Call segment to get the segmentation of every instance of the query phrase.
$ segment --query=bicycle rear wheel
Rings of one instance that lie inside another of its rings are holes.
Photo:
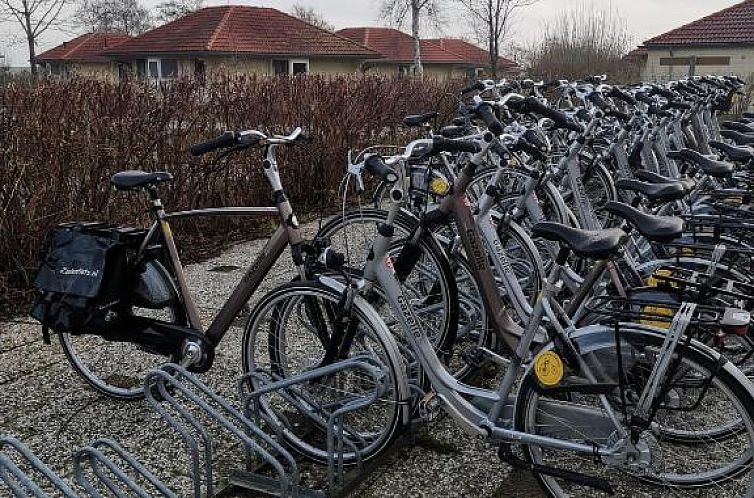
[[[342,307],[342,292],[320,282],[288,283],[268,293],[251,312],[243,339],[243,367],[245,373],[260,371],[273,373],[277,379],[285,379],[321,367]],[[407,419],[409,392],[406,375],[406,366],[392,335],[373,308],[357,296],[351,311],[353,337],[343,359],[365,354],[385,367],[387,388],[376,402],[347,416],[347,440],[344,461],[350,463],[375,457],[388,447]],[[327,460],[326,428],[317,418],[322,419],[357,398],[369,398],[377,387],[371,379],[358,372],[344,371],[334,374],[324,381],[304,383],[297,386],[297,398],[305,399],[310,411],[306,413],[281,396],[271,396],[263,406],[273,425],[279,428],[289,444],[299,453],[320,462]],[[253,379],[251,389],[257,389],[258,381]]]
[[[618,496],[752,496],[754,489],[752,458],[754,451],[754,394],[748,381],[734,366],[711,351],[695,343],[684,351],[678,378],[672,378],[669,391],[649,429],[638,434],[635,442],[628,438],[622,439],[606,420],[599,396],[578,393],[550,394],[540,388],[531,373],[523,382],[516,404],[516,428],[525,432],[579,441],[613,449],[615,453],[609,457],[569,453],[536,445],[522,446],[524,456],[531,462],[596,477],[610,482]],[[621,331],[621,353],[627,385],[627,414],[630,418],[636,391],[641,392],[641,374],[653,366],[652,359],[662,345],[663,337],[659,334],[629,329]],[[617,352],[611,331],[606,331],[602,337],[586,334],[581,336],[581,355],[601,382],[618,382]],[[602,496],[590,488],[559,478],[539,473],[538,478],[544,490],[552,497]],[[619,396],[617,392],[607,396],[625,429],[629,431]],[[670,434],[682,433],[695,436],[684,441]],[[718,431],[714,428],[737,425],[736,431]],[[711,379],[706,389],[699,379]]]
[[[143,382],[149,372],[168,362],[177,360],[147,350],[134,343],[111,341],[94,330],[86,334],[58,333],[59,338],[63,351],[72,367],[86,383],[98,392],[112,398],[127,401],[142,399],[144,395]],[[153,261],[152,269],[165,284],[166,290],[172,294],[171,304],[161,309],[145,309],[130,305],[121,311],[125,316],[130,315],[146,316],[179,326],[188,325],[185,314],[179,304],[178,293],[165,267]]]

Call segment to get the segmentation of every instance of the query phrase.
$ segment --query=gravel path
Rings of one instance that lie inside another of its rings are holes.
[[[15,435],[26,443],[57,472],[71,477],[71,452],[99,437],[110,437],[118,441],[172,486],[186,485],[186,456],[181,451],[174,434],[142,402],[126,404],[111,401],[86,388],[68,365],[58,343],[54,341],[51,347],[43,344],[38,326],[21,318],[21,323],[0,323],[0,433]],[[516,472],[498,461],[494,450],[458,431],[448,419],[435,422],[419,436],[416,445],[400,449],[388,458],[353,495],[367,497],[479,496],[536,497],[543,496],[529,475]],[[218,257],[187,268],[188,279],[201,306],[205,327],[266,241],[255,241],[235,246]],[[203,379],[227,399],[235,400],[235,382],[240,373],[240,357],[241,327],[234,325],[218,350],[214,369]],[[288,259],[284,259],[273,271],[255,298],[262,296],[265,291],[290,278]],[[237,449],[220,447],[224,467],[239,461]],[[307,230],[317,229],[313,224]]]

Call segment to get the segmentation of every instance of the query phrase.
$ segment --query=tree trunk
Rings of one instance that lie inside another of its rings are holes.
[[[489,62],[489,70],[490,74],[493,79],[497,79],[497,62],[495,54],[495,18],[493,0],[488,0],[487,11],[488,19],[487,17],[488,40]]]
[[[420,9],[419,0],[412,0],[412,35],[414,39],[414,59],[413,72],[416,77],[423,77],[423,68],[421,60],[420,28]]]
[[[24,13],[24,18],[25,24],[24,29],[27,40],[29,53],[29,61],[31,73],[35,79],[37,75],[37,71],[35,47],[35,39],[31,21],[31,13],[27,8]]]

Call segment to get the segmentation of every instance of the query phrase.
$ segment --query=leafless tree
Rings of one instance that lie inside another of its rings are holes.
[[[382,0],[380,14],[382,18],[400,26],[410,18],[411,24],[411,32],[414,39],[414,56],[413,73],[420,77],[423,73],[423,68],[421,58],[421,45],[420,30],[423,16],[428,20],[438,20],[441,0]]]
[[[33,75],[37,75],[36,56],[36,46],[39,39],[48,30],[59,26],[62,22],[65,8],[74,0],[0,0],[0,21],[5,20],[18,22],[21,27],[28,46],[30,67]]]
[[[165,23],[170,22],[200,9],[204,6],[204,0],[167,0],[157,5],[156,9],[157,13],[157,20],[161,23]]]
[[[87,30],[97,32],[108,32],[119,31],[134,35],[140,34],[152,27],[151,13],[136,0],[83,0],[75,16],[77,24]]]
[[[523,52],[528,72],[534,77],[546,79],[564,78],[577,79],[597,74],[608,74],[613,82],[632,78],[630,64],[626,62],[625,56],[632,45],[632,36],[623,18],[618,15],[616,11],[595,6],[592,10],[582,7],[565,12],[543,29],[544,35],[541,39]]]
[[[470,24],[479,42],[485,45],[489,53],[489,68],[494,78],[498,76],[498,62],[500,55],[502,43],[510,32],[515,18],[515,14],[519,9],[530,6],[538,2],[540,0],[455,0],[463,5],[469,15]]]
[[[293,6],[291,14],[296,17],[319,28],[329,31],[334,31],[335,27],[331,24],[318,12],[311,6],[307,7],[301,4],[297,4]]]

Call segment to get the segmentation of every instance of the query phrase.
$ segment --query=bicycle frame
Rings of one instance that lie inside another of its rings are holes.
[[[478,279],[482,296],[488,309],[499,311],[493,314],[493,323],[499,336],[511,351],[511,362],[499,387],[495,391],[469,386],[460,382],[445,370],[433,348],[395,274],[392,261],[388,254],[391,238],[388,230],[380,230],[373,244],[373,250],[359,287],[363,291],[367,291],[378,282],[386,300],[403,328],[405,335],[429,379],[436,393],[445,403],[445,408],[467,433],[497,440],[514,440],[521,443],[536,444],[564,450],[604,456],[611,454],[610,450],[576,442],[516,431],[499,425],[500,418],[512,419],[505,411],[511,408],[509,397],[512,393],[515,381],[529,357],[529,350],[537,334],[543,315],[552,313],[550,299],[557,291],[556,283],[561,275],[561,265],[555,265],[544,289],[534,308],[526,329],[521,334],[509,320],[497,288],[465,191],[465,185],[474,174],[467,168],[461,174],[456,188],[441,204],[441,209],[453,218],[471,256],[471,267]],[[603,397],[603,407],[607,412],[611,430],[625,434],[607,400]],[[400,208],[401,191],[394,188],[395,196],[385,224],[390,227]],[[467,399],[474,399],[491,407],[486,412]],[[591,414],[606,422],[601,410]],[[561,327],[563,337],[568,340]]]
[[[303,240],[297,219],[290,203],[284,194],[275,157],[276,145],[268,145],[264,162],[264,173],[274,193],[275,207],[232,207],[200,209],[169,213],[165,211],[156,189],[152,188],[148,191],[154,222],[140,249],[142,254],[151,240],[159,233],[165,244],[171,271],[176,280],[178,293],[187,316],[191,328],[204,334],[209,341],[215,346],[219,344],[244,306],[258,288],[287,246],[291,244],[293,260],[302,276],[304,271],[300,251]],[[248,269],[210,325],[205,331],[200,319],[197,305],[191,294],[169,222],[169,220],[201,217],[233,216],[252,218],[279,218],[280,224],[255,260]]]

